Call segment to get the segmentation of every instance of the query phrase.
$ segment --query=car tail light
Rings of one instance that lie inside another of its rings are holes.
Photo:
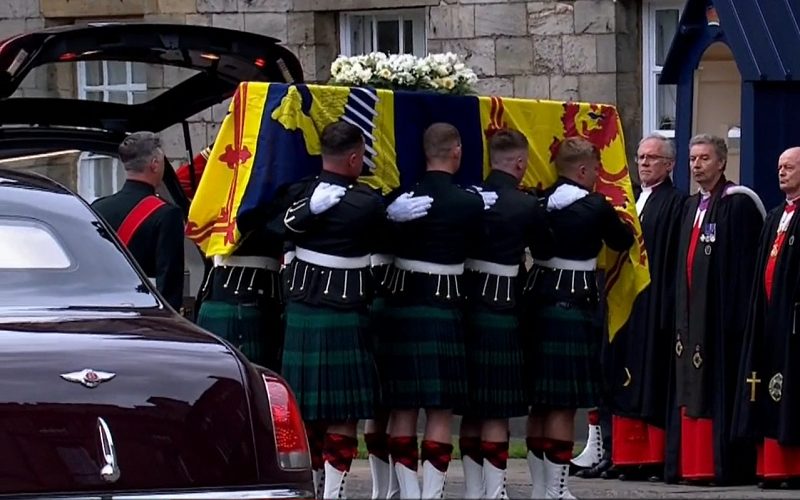
[[[304,424],[296,401],[288,386],[279,378],[266,374],[262,374],[270,405],[278,462],[282,469],[302,469],[309,468],[311,464],[307,437]]]

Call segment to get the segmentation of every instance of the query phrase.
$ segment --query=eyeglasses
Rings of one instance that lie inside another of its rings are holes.
[[[658,155],[654,155],[644,154],[636,157],[637,163],[642,163],[646,161],[651,162],[655,162],[663,160],[671,160],[671,158],[669,157]]]

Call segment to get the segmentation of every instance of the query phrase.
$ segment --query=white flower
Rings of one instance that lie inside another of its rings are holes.
[[[477,75],[460,58],[457,54],[451,52],[430,54],[423,58],[418,58],[410,54],[387,54],[380,52],[374,52],[369,54],[349,57],[340,55],[331,65],[331,81],[336,84],[351,85],[377,85],[417,89],[428,89],[450,91],[457,88],[462,90],[477,82]]]

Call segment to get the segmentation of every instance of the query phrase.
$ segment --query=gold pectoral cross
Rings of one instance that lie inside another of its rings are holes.
[[[750,378],[747,378],[746,381],[750,386],[750,401],[755,403],[756,399],[756,384],[761,383],[761,379],[757,378],[757,372],[753,371]]]

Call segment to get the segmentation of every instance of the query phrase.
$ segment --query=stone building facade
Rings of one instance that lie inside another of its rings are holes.
[[[16,33],[55,25],[112,20],[171,22],[225,27],[267,34],[283,41],[300,59],[308,81],[323,82],[328,78],[330,62],[340,53],[389,48],[418,53],[449,51],[461,53],[480,76],[478,88],[482,93],[520,97],[612,103],[619,107],[630,153],[642,134],[659,127],[652,118],[647,124],[648,107],[668,108],[672,104],[651,87],[659,67],[647,64],[646,52],[653,39],[664,38],[664,33],[647,34],[655,21],[655,30],[665,30],[657,9],[670,9],[666,30],[684,2],[680,0],[214,0],[3,0],[0,4],[0,39]],[[46,68],[31,75],[19,93],[26,95],[81,95],[81,84],[86,82],[70,68]],[[213,140],[226,109],[226,103],[192,118],[190,128],[194,151]],[[140,87],[130,92],[153,95],[185,78],[180,70],[147,68]],[[178,128],[164,132],[168,155],[178,161],[186,156],[181,132]],[[651,95],[646,95],[649,81]]]

